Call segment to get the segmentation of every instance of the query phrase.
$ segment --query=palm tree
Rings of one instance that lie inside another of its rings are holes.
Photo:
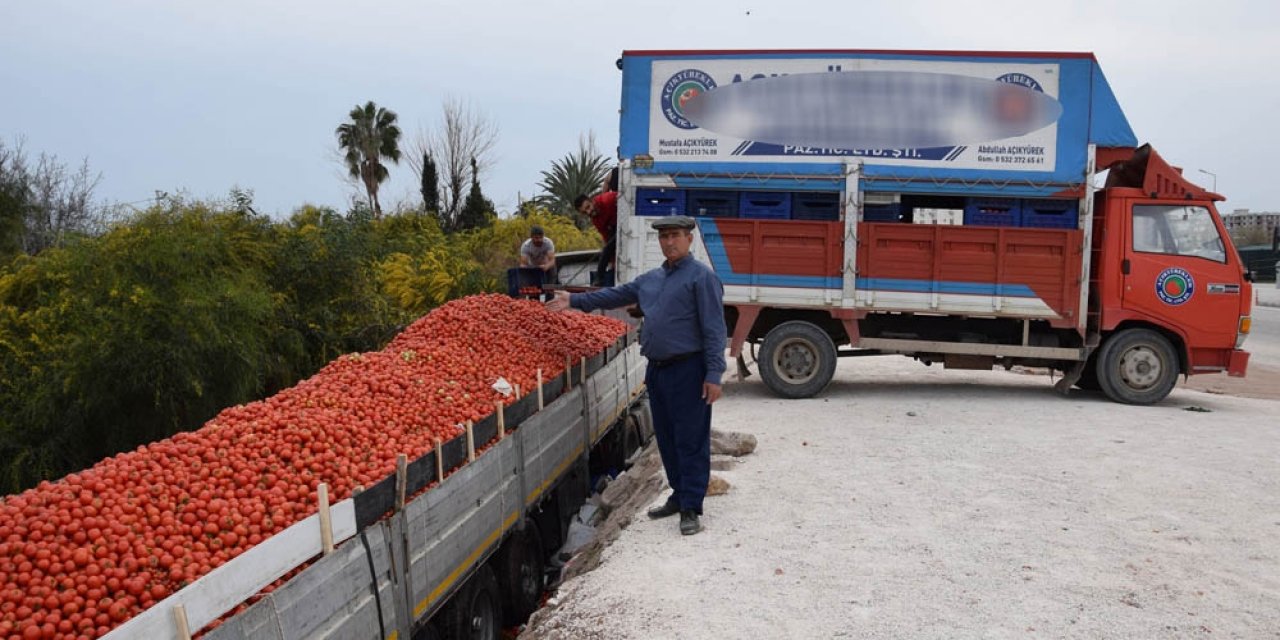
[[[589,133],[585,136],[580,136],[578,150],[552,163],[551,171],[541,171],[543,178],[537,185],[546,193],[536,199],[554,212],[574,218],[581,226],[583,221],[577,220],[579,216],[573,208],[573,200],[579,195],[592,195],[598,191],[609,168],[609,161],[597,150],[594,133]]]
[[[340,148],[345,152],[344,159],[352,177],[360,179],[364,186],[376,217],[380,217],[381,211],[377,193],[380,184],[388,179],[388,171],[381,161],[384,157],[398,164],[401,155],[398,145],[402,130],[396,125],[397,116],[395,112],[377,106],[372,100],[362,106],[357,105],[349,114],[351,121],[338,126],[336,130]]]

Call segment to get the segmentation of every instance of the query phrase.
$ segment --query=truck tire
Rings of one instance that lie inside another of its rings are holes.
[[[1081,372],[1080,378],[1076,381],[1074,386],[1080,389],[1088,391],[1100,391],[1101,388],[1098,377],[1097,365],[1098,359],[1096,350],[1091,354]]]
[[[765,337],[758,362],[763,380],[770,389],[780,396],[795,399],[812,397],[824,389],[832,379],[836,362],[836,348],[828,334],[814,324],[804,321],[789,321],[776,326]]]
[[[440,632],[435,617],[428,621],[412,635],[412,640],[442,640],[442,636]]]
[[[640,438],[642,444],[647,443],[653,436],[653,430],[651,409],[646,395],[641,395],[641,400],[636,403],[630,413],[637,421]]]
[[[633,414],[627,414],[621,425],[622,435],[623,461],[629,460],[643,445],[643,438],[639,421]]]
[[[1103,345],[1098,354],[1096,373],[1099,385],[1107,397],[1114,401],[1128,404],[1145,405],[1160,401],[1168,395],[1176,383],[1179,372],[1178,356],[1168,339],[1153,330],[1135,328],[1124,330],[1112,335]]]
[[[442,613],[442,625],[444,637],[450,640],[499,640],[501,628],[501,599],[496,578],[491,567],[487,564],[481,566],[462,588],[452,597]]]
[[[530,521],[523,530],[512,535],[499,552],[495,565],[500,575],[499,583],[503,601],[504,625],[510,627],[522,624],[541,604],[545,563],[545,557],[538,528]]]

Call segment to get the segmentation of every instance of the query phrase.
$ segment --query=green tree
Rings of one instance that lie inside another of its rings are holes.
[[[17,161],[17,156],[0,141],[0,263],[6,262],[13,257],[22,252],[24,225],[29,206],[29,194],[23,168]]]
[[[103,235],[48,249],[35,257],[22,257],[0,276],[0,487],[12,492],[90,465],[102,458],[199,425],[225,407],[258,397],[273,356],[274,299],[266,276],[272,253],[267,219],[198,206],[174,209],[157,207]]]
[[[53,156],[41,153],[34,161],[28,160],[20,141],[10,148],[0,141],[0,257],[13,255],[15,241],[19,250],[34,255],[50,247],[59,246],[68,240],[99,229],[101,219],[99,208],[92,205],[92,195],[101,175],[92,173],[86,160],[77,170],[70,170]]]
[[[421,192],[423,199],[423,211],[438,214],[440,210],[439,180],[437,167],[429,152],[423,152],[422,157],[421,186]]]
[[[96,236],[79,235],[33,256],[22,254],[0,268],[0,493],[14,492],[86,467],[107,456],[202,425],[223,408],[262,398],[309,376],[342,354],[380,349],[408,323],[448,299],[497,288],[498,280],[479,258],[479,246],[497,244],[508,263],[527,229],[504,225],[500,235],[489,227],[446,236],[432,215],[412,210],[375,219],[365,206],[345,214],[326,208],[305,206],[281,223],[253,213],[251,192],[237,188],[226,202],[210,205],[172,196],[146,211],[126,217]],[[573,243],[570,220],[537,214],[559,242]]]
[[[382,212],[378,198],[379,185],[388,179],[389,172],[381,160],[385,158],[397,164],[400,159],[399,141],[401,136],[396,113],[376,105],[372,100],[362,107],[358,105],[349,113],[350,122],[339,125],[336,130],[340,149],[344,151],[344,160],[352,177],[360,179],[366,190],[375,217],[380,217]]]
[[[472,163],[472,179],[470,191],[458,219],[458,230],[467,230],[487,226],[495,208],[492,202],[485,198],[479,184],[478,173],[475,168],[476,162],[473,158]]]
[[[573,209],[573,200],[580,195],[590,195],[599,191],[602,183],[609,170],[609,162],[597,149],[594,133],[589,133],[584,136],[580,136],[577,150],[553,162],[550,170],[541,172],[543,178],[538,184],[544,193],[538,197],[538,203],[555,213],[569,217],[577,222],[580,227],[589,223]]]

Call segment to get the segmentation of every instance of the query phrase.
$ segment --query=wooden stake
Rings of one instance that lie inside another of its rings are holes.
[[[474,462],[476,458],[473,428],[473,424],[471,420],[467,420],[465,424],[466,435],[468,454],[468,462]]]
[[[520,384],[516,384],[514,387],[514,398],[518,400],[522,396]]]
[[[330,507],[329,491],[327,483],[320,483],[317,488],[319,507],[319,517],[321,532],[322,549],[323,555],[329,555],[334,551],[332,517]]]
[[[496,403],[496,407],[497,423],[498,427],[497,432],[499,441],[500,440],[504,439],[506,434],[504,414],[504,403],[499,399]]]
[[[565,392],[569,391],[572,387],[572,382],[571,367],[572,361],[570,356],[566,355],[565,362],[565,377],[566,381]]]
[[[537,402],[538,410],[541,411],[544,407],[543,382],[543,376],[541,368],[538,368],[536,373],[537,387]]]
[[[434,447],[437,475],[437,482],[442,484],[444,477],[443,472],[442,449],[442,440],[437,436],[434,440]]]
[[[404,454],[398,454],[396,460],[396,486],[395,509],[398,512],[403,510],[405,504],[407,485],[407,456]]]
[[[581,384],[585,384],[585,382],[587,375],[587,359],[585,356],[581,358],[580,381]]]
[[[184,605],[180,604],[175,604],[173,610],[179,640],[190,640],[191,638],[187,616]]]

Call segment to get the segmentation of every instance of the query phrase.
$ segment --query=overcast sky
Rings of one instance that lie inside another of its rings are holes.
[[[1084,51],[1095,53],[1138,137],[1206,187],[1212,187],[1211,171],[1230,209],[1280,210],[1280,182],[1270,150],[1280,148],[1280,48],[1275,37],[1280,8],[1258,0],[1087,2],[904,0],[876,3],[841,0],[571,2],[567,1],[420,0],[361,3],[306,0],[187,2],[141,0],[0,0],[0,136],[8,145],[21,136],[29,153],[49,152],[72,166],[85,158],[104,177],[96,194],[109,202],[134,202],[182,189],[197,197],[223,197],[233,185],[255,191],[258,211],[284,217],[305,202],[346,209],[352,192],[335,157],[335,128],[355,105],[370,100],[398,112],[407,140],[437,124],[443,99],[460,98],[486,114],[501,128],[493,166],[481,185],[504,213],[535,192],[541,169],[576,148],[579,133],[594,131],[605,156],[614,157],[620,74],[613,64],[623,49],[855,48]],[[399,200],[417,201],[413,172],[403,163],[381,193],[384,207]]]

